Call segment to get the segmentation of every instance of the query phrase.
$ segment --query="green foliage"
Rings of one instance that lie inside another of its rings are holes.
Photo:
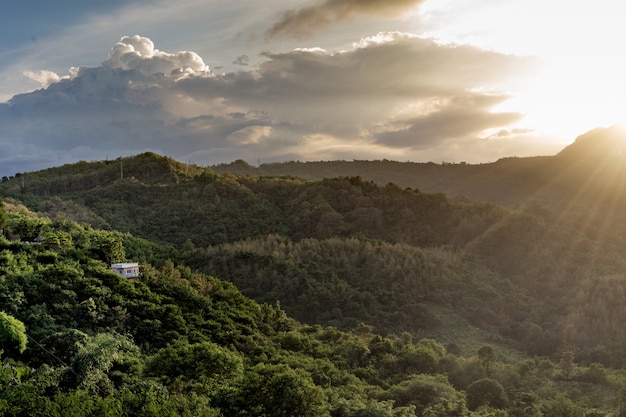
[[[147,369],[148,375],[160,377],[166,385],[170,385],[177,381],[199,384],[203,390],[213,390],[221,386],[227,386],[238,382],[243,377],[243,357],[237,352],[230,351],[214,343],[206,341],[201,343],[189,344],[180,340],[167,347],[159,350],[155,355],[148,360]]]
[[[108,333],[99,333],[94,336],[88,338],[83,343],[77,342],[76,354],[71,358],[70,367],[66,373],[66,378],[72,380],[71,385],[79,389],[85,390],[93,394],[104,394],[111,393],[114,387],[114,384],[109,374],[112,368],[118,363],[123,361],[125,355],[134,355],[138,354],[138,349],[131,340],[121,335]]]
[[[443,411],[452,413],[449,415],[465,415],[465,403],[463,395],[455,390],[443,375],[415,375],[410,378],[392,387],[383,394],[383,398],[392,400],[397,404],[403,406],[411,405],[415,407],[417,415],[429,414],[432,415],[442,415]]]
[[[272,302],[277,299],[289,314],[305,322],[330,324],[345,329],[352,328],[362,322],[372,324],[379,332],[429,330],[437,327],[438,321],[429,310],[428,305],[443,303],[452,305],[457,312],[477,324],[498,322],[497,314],[481,301],[487,297],[497,299],[496,289],[503,286],[492,273],[465,255],[452,249],[438,248],[418,248],[403,244],[393,244],[365,239],[349,239],[331,238],[323,240],[307,239],[297,242],[274,235],[268,237],[198,250],[193,258],[187,260],[192,266],[200,268],[205,272],[234,282],[244,293],[260,302]]]
[[[248,371],[236,395],[236,399],[227,410],[227,415],[246,415],[286,417],[293,416],[311,417],[322,416],[330,416],[325,404],[323,391],[315,385],[307,374],[290,368],[284,365],[259,364]]]
[[[106,262],[107,264],[123,262],[126,258],[125,250],[120,237],[113,233],[102,231],[97,231],[92,238],[92,253],[98,258]]]
[[[485,372],[488,378],[490,377],[495,363],[497,358],[496,353],[492,346],[486,345],[481,347],[478,351],[478,357]]]
[[[561,394],[552,400],[546,401],[542,408],[542,412],[546,415],[556,416],[563,417],[572,417],[576,416],[581,415],[581,407],[576,405],[572,400],[568,398]]]
[[[23,324],[22,333],[3,339],[4,358],[0,373],[0,415],[19,415],[25,410],[34,415],[194,415],[444,416],[619,415],[624,408],[620,389],[626,380],[622,365],[626,340],[622,329],[625,260],[619,226],[589,218],[579,224],[567,213],[555,214],[541,207],[505,207],[487,203],[455,202],[440,194],[427,194],[390,184],[381,186],[352,174],[308,183],[299,179],[222,176],[150,153],[96,164],[84,162],[33,175],[16,195],[33,211],[8,198],[6,232],[21,241],[0,238],[0,311]],[[109,271],[109,263],[128,259],[141,262],[141,276],[130,281]],[[576,354],[576,373],[551,361],[566,347]],[[27,335],[34,341],[20,353],[19,334]],[[12,194],[13,180],[0,184],[2,196]],[[461,176],[473,169],[459,164],[451,168]]]
[[[0,348],[9,355],[15,352],[23,353],[25,350],[28,342],[24,323],[0,310]]]
[[[504,390],[498,381],[489,378],[485,378],[476,381],[469,385],[466,390],[467,400],[467,405],[470,410],[476,410],[481,407],[486,406],[501,409],[506,407],[508,399]]]
[[[46,221],[42,219],[31,217],[20,217],[20,218],[11,222],[10,227],[11,231],[19,236],[22,241],[32,242],[36,239],[41,236],[42,229],[46,225]]]
[[[574,357],[574,353],[570,351],[563,351],[560,357],[559,367],[561,371],[562,377],[566,380],[570,380],[574,374],[575,368]]]
[[[4,203],[0,198],[0,235],[4,235],[6,226],[8,221],[8,216],[5,207]]]

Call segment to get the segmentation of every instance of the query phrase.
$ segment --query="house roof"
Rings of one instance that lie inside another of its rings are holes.
[[[123,269],[137,267],[140,265],[137,263],[114,263],[116,264],[111,264],[111,268],[119,269]]]

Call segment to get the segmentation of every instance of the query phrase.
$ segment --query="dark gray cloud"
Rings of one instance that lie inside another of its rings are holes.
[[[237,57],[233,62],[234,66],[235,65],[247,66],[250,65],[250,61],[248,55],[246,55],[244,54]]]
[[[396,16],[411,9],[424,2],[424,0],[327,0],[321,3],[303,8],[290,10],[282,14],[279,20],[267,31],[266,36],[270,37],[281,36],[294,36],[302,39],[329,26],[353,19],[360,16],[389,17]]]
[[[255,69],[214,75],[197,54],[190,52],[167,53],[157,50],[149,39],[136,36],[121,38],[100,67],[75,69],[67,78],[44,74],[50,85],[34,92],[15,96],[7,103],[0,105],[0,176],[81,160],[96,160],[151,151],[202,164],[212,164],[241,158],[251,161],[384,158],[421,160],[433,158],[444,148],[447,160],[465,160],[464,149],[479,149],[483,159],[492,160],[502,156],[497,146],[483,148],[485,132],[503,130],[520,118],[520,114],[493,110],[508,97],[500,93],[510,80],[517,80],[536,64],[532,59],[509,56],[460,45],[443,45],[431,40],[401,33],[383,33],[360,41],[347,51],[331,52],[315,48],[264,54],[265,61]],[[515,130],[500,138],[509,142],[506,149],[515,149]]]

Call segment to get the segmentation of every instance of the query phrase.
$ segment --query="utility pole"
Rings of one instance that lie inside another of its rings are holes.
[[[122,181],[124,176],[123,169],[123,161],[120,161],[120,178]]]

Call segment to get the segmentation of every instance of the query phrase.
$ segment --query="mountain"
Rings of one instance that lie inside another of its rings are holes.
[[[309,182],[295,177],[268,177],[220,175],[210,169],[188,166],[159,155],[148,153],[112,161],[85,162],[18,176],[0,184],[0,195],[23,203],[32,211],[54,218],[92,222],[91,226],[121,231],[146,239],[167,249],[160,252],[152,248],[144,257],[154,263],[166,257],[232,282],[260,302],[279,300],[290,315],[309,324],[331,324],[347,330],[363,322],[382,334],[405,332],[434,335],[446,343],[467,344],[458,335],[456,321],[474,332],[472,346],[496,336],[509,349],[527,354],[552,355],[575,341],[580,357],[590,357],[596,348],[602,350],[603,364],[620,364],[621,341],[613,339],[614,324],[592,339],[576,337],[576,329],[590,328],[586,314],[580,314],[577,295],[590,278],[620,276],[625,268],[622,213],[615,205],[598,205],[595,213],[582,210],[593,190],[580,194],[569,209],[560,211],[548,206],[509,207],[464,199],[450,199],[443,193],[427,193],[390,184],[382,186],[361,177],[338,177]],[[556,156],[503,161],[490,165],[507,173],[507,179],[490,179],[511,184],[511,193],[530,192],[513,185],[519,181],[527,186],[541,180],[539,167],[554,169],[561,167]],[[14,232],[30,241],[39,235],[37,227],[26,224]],[[479,170],[482,166],[433,166],[441,170]],[[613,316],[626,318],[616,303],[611,305]],[[600,311],[599,299],[587,308]],[[489,177],[477,171],[473,179]],[[581,185],[564,182],[579,189]],[[536,170],[526,170],[535,163]]]
[[[560,210],[570,210],[580,214],[586,212],[596,204],[611,206],[624,203],[625,164],[622,155],[626,138],[626,130],[618,125],[595,129],[578,137],[575,142],[556,155],[520,158],[512,157],[485,164],[422,163],[387,161],[361,161],[293,162],[262,164],[256,168],[242,161],[212,166],[213,171],[224,174],[229,172],[241,175],[272,176],[293,176],[303,178],[310,181],[339,176],[361,176],[380,185],[392,183],[426,192],[440,192],[454,198],[493,202],[510,206],[521,205],[528,206],[539,205]],[[616,201],[606,201],[609,193]]]
[[[442,183],[456,182],[489,194],[503,191],[502,200],[513,201],[526,194],[547,199],[511,206],[407,188],[390,183],[379,184],[362,176],[340,176],[308,181],[294,176],[240,176],[186,164],[152,153],[109,161],[83,162],[15,176],[0,183],[0,193],[10,213],[0,213],[0,225],[7,237],[0,237],[0,349],[4,350],[0,381],[0,411],[18,416],[23,409],[54,409],[79,415],[115,414],[116,409],[135,415],[211,415],[431,416],[526,415],[547,415],[620,412],[626,404],[619,392],[626,380],[623,337],[626,252],[620,187],[621,164],[613,158],[580,158],[584,151],[569,151],[563,156],[506,159],[487,165],[415,165],[439,174]],[[141,261],[141,279],[131,282],[107,270],[110,262]],[[574,149],[600,142],[592,135],[576,141]],[[370,166],[402,167],[399,163],[376,161]],[[23,351],[29,335],[35,342]]]
[[[623,164],[624,162],[626,147],[626,128],[620,125],[615,125],[609,128],[599,128],[588,132],[576,138],[575,142],[563,149],[557,156],[561,159],[565,159],[571,161],[584,162],[592,164]]]

